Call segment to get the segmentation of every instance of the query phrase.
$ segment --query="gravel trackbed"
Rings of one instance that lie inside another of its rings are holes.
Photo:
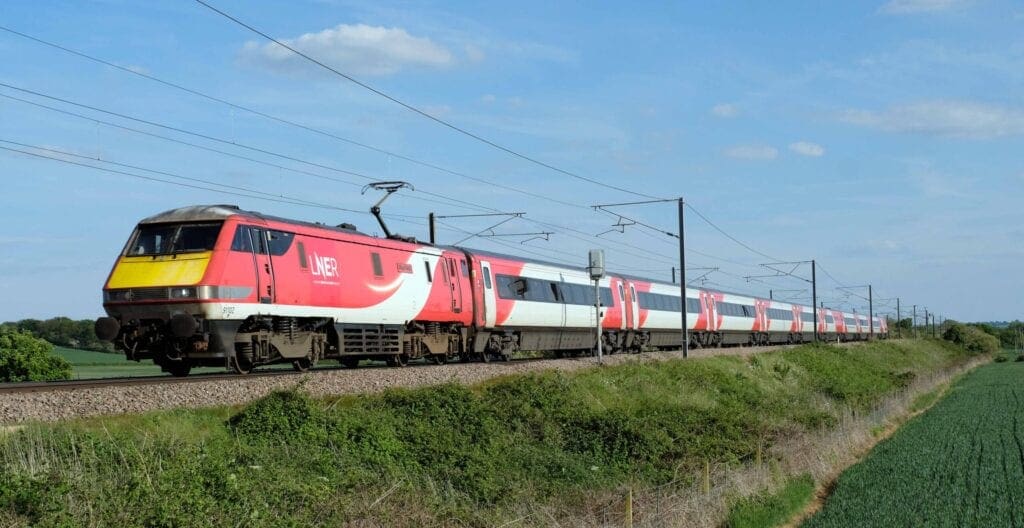
[[[0,394],[0,424],[13,424],[35,421],[52,421],[91,416],[136,413],[185,407],[191,408],[242,404],[261,397],[275,390],[287,389],[301,384],[302,391],[313,396],[340,395],[377,392],[396,387],[417,387],[451,382],[472,384],[500,376],[556,369],[570,371],[597,366],[596,358],[526,360],[503,363],[455,363],[444,365],[418,365],[402,368],[366,367],[354,369],[327,369],[289,376],[259,377],[239,377],[235,379],[139,385],[111,386]],[[603,363],[611,365],[634,361],[660,361],[682,357],[681,351],[606,356]],[[743,355],[779,347],[692,350],[690,358],[722,354]]]

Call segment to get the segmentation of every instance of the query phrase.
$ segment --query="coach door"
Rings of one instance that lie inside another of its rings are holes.
[[[709,293],[704,293],[703,298],[705,305],[705,312],[707,315],[707,325],[706,329],[709,331],[718,331],[718,317],[716,300],[713,295]]]
[[[483,283],[484,287],[483,292],[484,318],[486,328],[492,328],[496,323],[496,302],[494,286],[492,279],[489,262],[485,261],[480,261],[483,277]]]
[[[630,292],[630,302],[632,314],[632,329],[637,330],[639,327],[639,321],[640,315],[638,298],[636,293],[635,286],[631,283],[629,288]]]
[[[268,304],[275,302],[276,292],[273,265],[270,256],[266,231],[257,227],[245,225],[239,225],[232,243],[232,250],[251,252],[256,286],[256,295],[259,302]]]
[[[452,308],[452,313],[461,313],[463,305],[461,281],[461,276],[459,272],[459,266],[456,258],[449,257],[445,257],[447,264],[449,280],[449,285],[451,290]]]
[[[617,287],[619,299],[621,320],[619,329],[624,330],[628,328],[628,313],[624,291],[623,281],[617,281]]]

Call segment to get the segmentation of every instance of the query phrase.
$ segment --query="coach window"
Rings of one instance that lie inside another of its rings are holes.
[[[272,256],[282,256],[288,251],[294,239],[294,233],[272,230],[267,232],[269,237],[269,251]]]
[[[252,252],[252,242],[250,232],[250,227],[245,225],[239,225],[236,229],[232,243],[231,250],[233,251]]]
[[[463,259],[459,261],[461,262],[461,268],[462,274],[463,276],[468,278],[469,276],[469,271],[468,266],[465,260]]]
[[[371,258],[374,276],[381,277],[383,276],[383,268],[381,260],[380,254],[376,252],[371,252]]]
[[[305,269],[308,267],[308,263],[307,259],[304,244],[301,242],[297,242],[297,252],[299,260],[299,264],[301,268]]]
[[[490,271],[487,266],[483,266],[482,268],[484,283],[486,289],[492,289],[492,283],[490,275]]]
[[[424,260],[424,262],[426,273],[427,280],[428,282],[432,282],[432,272],[430,263],[428,260]]]
[[[618,287],[619,297],[621,302],[625,302],[624,293],[624,288],[621,282],[620,284],[619,282]]]

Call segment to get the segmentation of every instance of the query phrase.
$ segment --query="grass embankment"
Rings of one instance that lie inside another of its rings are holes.
[[[211,525],[285,526],[334,525],[353,522],[391,526],[441,524],[488,526],[518,521],[520,525],[554,525],[559,520],[582,524],[621,523],[623,507],[619,498],[597,505],[593,497],[625,497],[626,488],[669,490],[693,484],[706,464],[739,468],[754,463],[772,443],[791,434],[833,427],[842,412],[867,409],[915,379],[963,362],[961,348],[936,341],[901,341],[849,347],[806,346],[752,356],[627,364],[566,374],[554,372],[497,379],[476,387],[449,385],[316,402],[297,392],[275,394],[239,409],[166,412],[29,427],[0,440],[0,524],[196,526]],[[785,498],[784,510],[802,494],[802,487]],[[638,520],[653,513],[637,509]]]
[[[865,460],[844,472],[822,510],[803,525],[810,528],[857,526],[946,526],[1011,527],[1024,526],[1024,383],[1024,363],[1001,362],[983,366],[970,373],[952,387],[944,398],[931,409],[899,430],[888,440],[877,446]]]

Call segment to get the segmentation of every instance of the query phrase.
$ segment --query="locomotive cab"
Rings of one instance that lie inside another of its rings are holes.
[[[203,284],[219,247],[231,244],[230,233],[221,241],[226,218],[238,210],[228,206],[209,206],[174,210],[144,220],[136,227],[116,262],[103,289],[103,306],[108,316],[96,320],[95,331],[100,339],[111,341],[132,360],[151,359],[166,371],[176,375],[187,375],[192,365],[199,364],[224,365],[223,354],[210,354],[211,326],[207,323],[202,302],[216,296],[219,288]]]

